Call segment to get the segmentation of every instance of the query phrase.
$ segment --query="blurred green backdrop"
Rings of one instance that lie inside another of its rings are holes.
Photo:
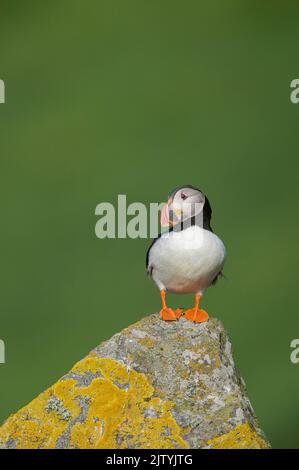
[[[6,105],[0,105],[1,205],[1,301],[0,334],[6,345],[6,364],[0,366],[0,419],[4,419],[54,382],[99,342],[147,314],[160,309],[158,290],[145,276],[145,254],[150,240],[142,239],[98,240],[94,233],[96,204],[103,201],[117,202],[117,194],[126,194],[129,202],[164,201],[173,187],[187,183],[197,185],[207,193],[213,207],[213,227],[226,243],[229,255],[225,271],[228,278],[209,290],[204,300],[207,310],[222,320],[231,336],[238,366],[247,384],[249,395],[262,426],[274,447],[298,447],[299,366],[290,362],[290,341],[299,336],[298,294],[298,125],[299,107],[290,103],[290,81],[298,76],[299,5],[292,2],[212,1],[132,1],[58,0],[50,2],[2,0],[0,23],[0,77],[6,82]],[[181,305],[183,300],[173,296],[172,305]],[[193,303],[192,296],[183,303]]]

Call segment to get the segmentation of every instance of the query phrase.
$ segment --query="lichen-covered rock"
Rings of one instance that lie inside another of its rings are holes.
[[[236,370],[231,351],[231,345],[222,324],[215,318],[204,324],[193,324],[183,318],[176,322],[163,322],[156,313],[132,325],[100,345],[55,384],[7,420],[0,430],[0,447],[5,448],[265,448],[270,446],[259,427],[246,393],[244,383]]]

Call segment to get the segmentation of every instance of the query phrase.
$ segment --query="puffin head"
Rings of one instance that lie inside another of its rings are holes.
[[[178,223],[183,224],[188,221],[192,220],[196,220],[195,223],[211,230],[210,224],[211,214],[211,207],[207,198],[202,191],[195,187],[190,185],[186,185],[175,189],[170,195],[168,201],[164,206],[161,213],[161,227],[176,226]]]

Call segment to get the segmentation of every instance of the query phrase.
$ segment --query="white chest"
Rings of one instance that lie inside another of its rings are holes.
[[[211,283],[223,267],[226,253],[224,245],[217,235],[209,231],[196,226],[193,226],[179,232],[172,232],[163,234],[156,242],[150,250],[149,260],[149,264],[152,268],[152,277],[160,289],[166,288],[167,290],[180,293],[197,292],[202,293]]]

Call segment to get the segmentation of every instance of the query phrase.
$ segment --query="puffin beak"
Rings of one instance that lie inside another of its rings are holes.
[[[170,198],[167,203],[163,206],[163,208],[161,212],[161,216],[160,221],[162,227],[168,227],[170,223],[169,216],[169,207],[172,202],[172,201]]]

